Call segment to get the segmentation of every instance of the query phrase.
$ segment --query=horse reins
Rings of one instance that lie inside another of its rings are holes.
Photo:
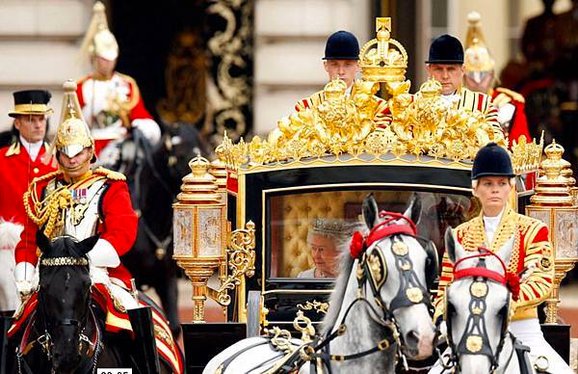
[[[507,307],[504,313],[504,321],[501,336],[495,352],[491,351],[484,315],[486,308],[486,298],[488,290],[487,281],[489,280],[506,286],[510,291],[514,300],[517,296],[512,294],[512,280],[515,284],[517,278],[508,272],[504,261],[496,254],[484,247],[479,247],[480,252],[460,259],[454,264],[453,281],[466,278],[473,278],[474,280],[470,286],[470,294],[472,298],[469,307],[471,312],[466,323],[466,329],[455,350],[451,332],[451,324],[448,322],[448,339],[451,350],[451,355],[446,363],[442,362],[444,369],[449,369],[455,366],[456,370],[460,371],[458,353],[486,355],[490,361],[490,373],[494,373],[499,364],[499,357],[505,343],[507,332],[505,328],[505,322],[509,319]],[[503,270],[505,275],[486,268],[484,264],[486,257],[493,257],[497,259]],[[458,266],[465,261],[480,258],[481,263],[474,267],[457,270]],[[514,353],[514,344],[512,344],[512,351],[509,356],[505,367],[510,363]]]

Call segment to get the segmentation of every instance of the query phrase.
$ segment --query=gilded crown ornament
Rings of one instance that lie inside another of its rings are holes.
[[[360,65],[363,79],[368,81],[389,83],[390,82],[401,82],[405,80],[405,75],[408,63],[408,55],[403,45],[396,40],[391,38],[391,17],[378,17],[376,20],[376,38],[371,40],[364,45],[360,51]]]
[[[554,141],[543,150],[547,157],[541,164],[542,175],[536,181],[535,193],[530,199],[533,204],[545,206],[553,205],[558,206],[573,206],[574,200],[569,185],[569,180],[562,174],[565,166],[562,156],[565,149]]]

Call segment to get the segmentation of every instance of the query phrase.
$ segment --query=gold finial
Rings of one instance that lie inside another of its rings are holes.
[[[205,203],[212,203],[220,201],[220,196],[217,192],[218,188],[217,179],[209,173],[210,163],[205,157],[198,156],[189,161],[189,166],[191,169],[191,173],[182,178],[181,193],[178,193],[177,200],[182,203],[200,204]]]
[[[547,206],[551,205],[560,206],[569,206],[573,205],[574,200],[570,193],[567,178],[562,175],[562,171],[564,167],[564,163],[562,159],[564,148],[553,140],[545,149],[546,159],[541,164],[541,169],[544,174],[537,179],[535,189],[536,193],[531,198],[532,204]]]
[[[378,17],[376,20],[376,38],[371,40],[364,45],[360,52],[360,65],[363,79],[376,82],[401,82],[405,80],[405,74],[408,62],[408,57],[404,47],[397,41],[391,38],[391,17]]]

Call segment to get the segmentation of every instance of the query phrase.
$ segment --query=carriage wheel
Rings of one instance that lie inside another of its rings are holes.
[[[248,291],[247,312],[247,337],[260,336],[260,327],[261,303],[261,291]]]

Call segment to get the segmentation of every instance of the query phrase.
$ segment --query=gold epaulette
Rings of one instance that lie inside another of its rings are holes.
[[[506,95],[510,96],[513,100],[523,103],[525,103],[525,98],[519,93],[506,88],[500,87],[499,87],[495,90]]]
[[[119,172],[114,171],[107,169],[103,167],[99,167],[94,170],[95,175],[96,174],[106,176],[108,179],[116,181],[125,181],[126,179],[125,175]]]
[[[38,177],[33,178],[30,184],[29,190],[32,185],[33,185],[44,180],[48,180],[56,177],[64,173],[63,172],[62,170],[56,170],[43,175]]]

